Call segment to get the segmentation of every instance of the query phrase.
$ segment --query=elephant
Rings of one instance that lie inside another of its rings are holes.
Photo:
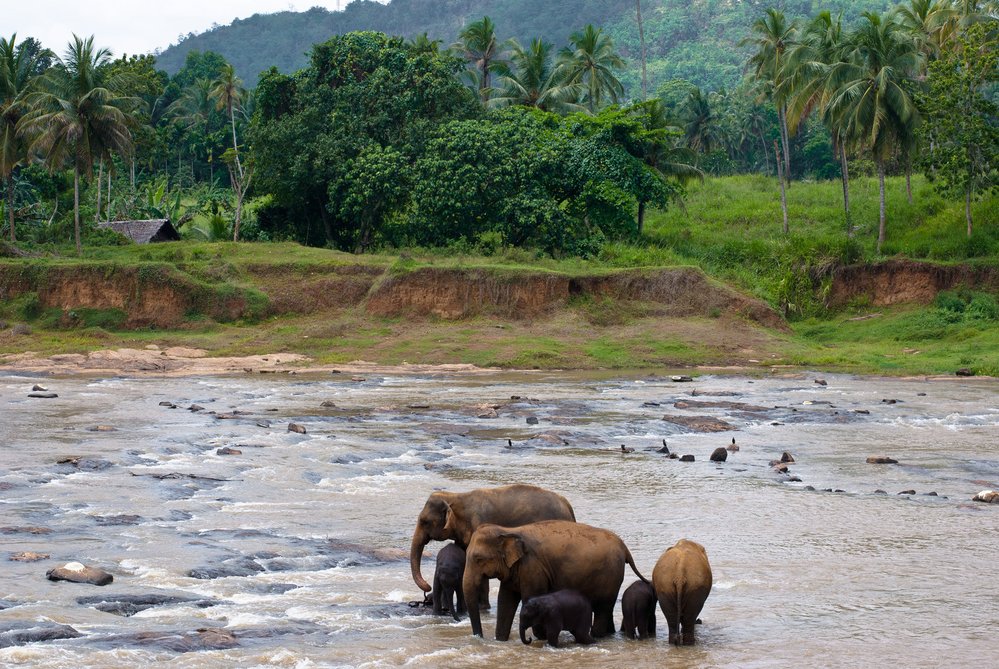
[[[524,644],[530,644],[533,640],[526,637],[526,630],[530,627],[537,638],[546,639],[550,646],[558,647],[559,634],[563,630],[569,631],[579,644],[590,644],[595,642],[591,634],[593,611],[589,600],[577,591],[567,589],[530,598],[523,603],[520,615],[520,638]]]
[[[637,569],[630,551],[618,535],[608,530],[568,521],[553,520],[538,522],[514,528],[489,524],[480,526],[473,535],[466,551],[466,565],[463,586],[473,634],[483,636],[478,602],[481,584],[489,578],[497,578],[501,581],[497,603],[496,640],[508,641],[515,613],[522,600],[564,589],[574,589],[590,601],[594,614],[591,633],[596,639],[614,632],[613,611],[624,575],[624,564],[628,564],[641,581],[649,582]]]
[[[669,644],[688,645],[695,643],[695,625],[699,614],[711,590],[712,584],[712,574],[705,548],[698,543],[685,539],[681,539],[661,555],[653,570],[653,585],[661,608],[666,618],[669,631]]]
[[[434,492],[428,498],[419,516],[412,540],[410,557],[412,576],[416,584],[425,592],[431,592],[431,587],[422,576],[420,564],[424,547],[432,540],[452,540],[462,549],[466,549],[473,533],[481,524],[490,523],[508,527],[514,527],[542,520],[560,520],[575,521],[574,512],[569,502],[562,496],[539,487],[521,484],[478,489],[462,493]],[[488,596],[482,598],[482,603],[488,608]]]
[[[656,594],[651,584],[641,581],[635,581],[624,592],[621,599],[621,604],[623,619],[621,631],[625,637],[632,639],[637,638],[644,639],[656,636]]]
[[[465,599],[462,589],[462,581],[465,565],[465,551],[453,543],[449,543],[437,554],[432,594],[433,610],[434,615],[443,615],[447,609],[456,622],[460,619],[460,615],[466,613]]]

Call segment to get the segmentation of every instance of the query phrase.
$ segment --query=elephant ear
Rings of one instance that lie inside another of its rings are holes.
[[[500,537],[500,547],[502,556],[505,564],[508,569],[518,562],[523,557],[525,553],[524,543],[518,535],[512,534],[502,534]]]
[[[444,504],[445,509],[444,510],[445,519],[444,528],[445,533],[451,534],[456,531],[456,516],[450,504],[445,501]]]

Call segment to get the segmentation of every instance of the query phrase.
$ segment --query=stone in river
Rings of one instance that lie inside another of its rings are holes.
[[[82,634],[70,626],[51,622],[19,620],[0,622],[0,648],[25,645],[29,643],[61,639],[79,638]]]
[[[539,423],[538,417],[530,416],[526,418],[526,423],[530,425],[535,425]]]
[[[51,558],[50,554],[32,552],[28,551],[14,553],[9,559],[12,561],[23,562],[33,562]]]
[[[661,420],[685,427],[693,431],[700,432],[717,432],[737,429],[734,426],[720,419],[709,416],[681,416],[667,415]]]
[[[783,463],[794,463],[795,461],[794,457],[790,453],[786,451],[782,453],[780,460]]]
[[[685,454],[678,459],[682,462],[694,462],[695,460],[695,456],[691,454]]]
[[[28,398],[58,398],[58,393],[41,392],[33,392],[28,394]]]
[[[94,608],[100,611],[124,617],[130,617],[141,611],[155,607],[186,604],[201,608],[205,608],[221,604],[220,600],[180,594],[147,593],[138,595],[126,594],[95,595],[77,598],[77,603]]]
[[[865,460],[869,464],[898,464],[898,461],[894,459],[887,456],[870,456]]]
[[[972,501],[995,504],[999,504],[999,491],[991,490],[983,490],[975,495],[972,499]]]
[[[305,427],[299,424],[295,423],[289,423],[288,427],[288,431],[297,433],[302,434],[306,434],[307,432]]]
[[[49,580],[56,581],[66,581],[78,583],[83,583],[101,586],[107,585],[113,581],[113,576],[109,573],[99,568],[93,567],[89,567],[78,562],[71,562],[59,567],[55,568],[46,572],[46,576]]]
[[[687,375],[675,375],[670,377],[672,382],[692,382],[693,378]]]
[[[229,447],[224,447],[217,449],[216,454],[219,455],[241,455],[243,451]]]
[[[717,462],[725,462],[727,459],[728,450],[724,447],[719,447],[714,450],[710,456],[710,461]]]
[[[903,490],[896,494],[900,495],[915,495],[916,491],[913,489],[907,489],[909,490]]]
[[[87,428],[88,431],[95,432],[111,432],[116,431],[115,427],[108,425],[97,425]]]

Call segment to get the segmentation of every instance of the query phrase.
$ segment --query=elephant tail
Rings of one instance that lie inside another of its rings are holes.
[[[627,563],[638,578],[645,583],[650,584],[650,581],[645,576],[641,574],[636,565],[632,555],[626,545],[625,548],[625,555]]]

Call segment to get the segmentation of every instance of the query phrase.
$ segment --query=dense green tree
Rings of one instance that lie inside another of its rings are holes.
[[[999,82],[999,40],[980,23],[970,27],[957,41],[953,47],[943,51],[941,58],[929,65],[929,89],[921,100],[926,111],[924,132],[932,146],[923,154],[928,176],[935,180],[942,191],[960,193],[964,195],[967,235],[971,237],[973,230],[971,204],[977,194],[999,187],[999,106],[985,95],[986,87]]]
[[[40,154],[51,171],[60,168],[68,161],[72,166],[74,175],[74,236],[77,252],[81,252],[79,197],[80,177],[92,175],[94,163],[115,154],[127,156],[132,148],[131,128],[134,124],[135,99],[118,94],[112,81],[103,81],[99,70],[112,58],[109,50],[95,47],[93,37],[83,39],[75,35],[64,54],[45,78],[43,89],[29,96],[31,109],[21,120],[17,129],[31,138],[31,150]]]
[[[591,114],[600,108],[605,99],[612,103],[616,103],[624,96],[624,89],[616,74],[625,68],[625,61],[614,48],[613,40],[600,29],[588,24],[583,30],[572,33],[569,38],[570,46],[564,48],[560,51],[558,65],[561,78],[567,83],[580,85],[584,91],[584,101]]]

